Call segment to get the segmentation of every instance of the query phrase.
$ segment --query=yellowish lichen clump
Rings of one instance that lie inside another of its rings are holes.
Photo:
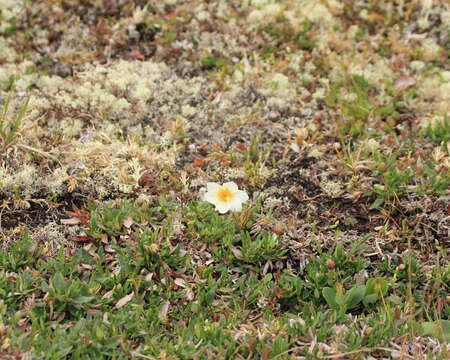
[[[248,16],[248,20],[252,23],[257,24],[263,22],[269,22],[274,20],[280,15],[284,16],[289,20],[290,24],[295,26],[300,24],[306,20],[326,26],[330,26],[336,23],[336,21],[330,9],[339,10],[342,6],[340,2],[336,1],[327,1],[325,5],[323,2],[312,0],[302,0],[298,1],[286,0],[282,1],[270,0],[249,0],[244,2],[244,5],[251,9]]]
[[[280,108],[284,108],[292,105],[294,99],[296,95],[296,91],[288,77],[280,73],[276,73],[267,77],[264,84],[265,87],[260,90],[267,98],[267,105]]]
[[[423,102],[417,106],[421,111],[425,111],[431,108],[426,104],[433,100],[435,105],[433,108],[434,112],[442,114],[446,114],[450,113],[450,71],[441,71],[427,76],[418,84],[418,92],[420,95]]]
[[[0,11],[1,17],[0,28],[0,32],[4,32],[8,27],[12,25],[12,22],[17,15],[23,10],[21,1],[11,0],[2,0],[0,3]]]
[[[172,140],[167,139],[169,146],[165,153],[156,152],[155,147],[163,143],[162,137],[171,136],[170,132],[159,129],[155,121],[162,117],[166,123],[176,119],[178,113],[183,113],[188,117],[193,116],[197,110],[188,104],[197,97],[202,85],[202,79],[182,80],[174,75],[165,65],[151,62],[132,62],[120,61],[111,66],[92,66],[80,73],[73,79],[64,79],[57,76],[43,76],[35,80],[40,92],[31,97],[23,127],[27,129],[27,142],[36,147],[42,147],[50,134],[62,134],[57,143],[53,143],[51,153],[59,159],[65,169],[72,168],[73,175],[86,180],[95,172],[103,175],[111,185],[119,186],[125,192],[130,192],[136,183],[136,175],[129,177],[128,160],[130,156],[145,167],[155,163],[173,164],[175,152],[170,148]],[[67,178],[65,170],[44,174],[31,165],[24,164],[19,171],[14,167],[2,168],[3,176],[2,191],[12,191],[14,186],[18,186],[30,193],[42,188],[52,191],[58,190]],[[117,136],[124,130],[142,140],[142,145],[123,141]],[[93,132],[86,130],[93,126],[98,130]]]

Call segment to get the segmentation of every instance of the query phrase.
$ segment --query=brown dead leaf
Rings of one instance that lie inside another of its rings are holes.
[[[66,313],[62,313],[54,320],[57,322],[62,322],[64,320]]]
[[[176,278],[174,281],[174,283],[178,286],[182,288],[186,288],[186,283],[183,279],[179,278]]]
[[[166,323],[167,321],[167,315],[169,311],[170,306],[170,302],[169,301],[165,301],[167,302],[163,303],[160,309],[158,316],[159,320],[163,323]]]
[[[134,223],[133,219],[129,216],[123,221],[123,225],[127,228],[129,229]]]
[[[81,220],[77,218],[71,218],[67,219],[61,219],[61,224],[70,226],[77,225],[81,223]]]
[[[106,245],[108,244],[108,235],[106,234],[102,234],[101,237],[101,242]]]
[[[114,290],[111,290],[107,292],[102,296],[102,299],[109,299],[113,296]]]
[[[95,37],[97,41],[105,45],[106,45],[110,42],[113,31],[112,29],[104,17],[100,17],[98,20],[97,24],[92,28],[92,33]]]
[[[157,194],[159,191],[159,182],[156,177],[147,172],[148,173],[145,173],[139,178],[138,183],[139,186],[145,188],[149,189],[152,194]]]
[[[69,192],[73,192],[76,188],[77,186],[77,180],[75,178],[69,177],[67,181],[68,190]]]
[[[241,251],[237,248],[233,246],[232,248],[231,246],[231,250],[236,257],[237,259],[238,257],[238,259],[243,257],[243,255]]]
[[[95,309],[88,309],[87,308],[86,313],[90,315],[90,316],[97,317],[101,316],[103,314],[102,311]]]
[[[131,301],[134,296],[134,292],[133,292],[128,295],[125,296],[118,301],[114,307],[116,310],[121,308]]]

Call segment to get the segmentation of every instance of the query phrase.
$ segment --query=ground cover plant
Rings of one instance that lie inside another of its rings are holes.
[[[447,1],[255,0],[235,1],[167,0],[155,1],[133,0],[1,0],[0,9],[0,359],[448,359],[450,348],[450,204],[450,5]]]

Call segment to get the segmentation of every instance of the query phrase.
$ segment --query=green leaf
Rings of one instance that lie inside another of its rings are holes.
[[[95,296],[85,296],[81,295],[72,299],[72,302],[78,304],[85,304],[91,302],[94,298],[95,300]]]
[[[359,285],[361,286],[356,286],[350,289],[347,293],[345,297],[345,302],[349,310],[350,309],[356,307],[362,300],[364,298],[365,290],[366,289],[364,285]]]
[[[366,295],[363,300],[363,303],[366,305],[371,303],[375,303],[378,299],[378,295],[376,293],[374,294]]]
[[[365,295],[363,301],[365,305],[376,302],[380,297],[380,294],[384,296],[387,292],[388,288],[388,283],[385,279],[378,277],[376,278],[371,278],[367,280],[365,287]]]
[[[437,320],[439,321],[430,322],[426,322],[422,323],[422,328],[424,337],[425,336],[432,336],[438,338],[440,338],[449,343],[450,339],[450,320]]]
[[[374,289],[377,294],[380,294],[384,295],[387,293],[388,287],[388,282],[384,279],[379,277],[375,279],[374,280]]]
[[[334,309],[338,308],[338,306],[335,300],[336,296],[336,291],[332,288],[328,287],[326,287],[322,289],[322,294],[330,308],[334,308]]]
[[[386,200],[382,197],[377,197],[377,199],[370,205],[370,209],[375,209],[381,206],[385,201]]]
[[[68,287],[68,286],[63,276],[60,272],[59,272],[55,274],[52,280],[52,284],[57,293],[65,293]]]
[[[342,283],[337,283],[336,286],[336,290],[335,301],[337,304],[341,309],[345,307],[346,305],[346,296],[344,295],[345,293]]]
[[[365,289],[366,287],[365,293],[367,297],[370,294],[376,294],[375,287],[375,279],[373,278],[369,278],[366,282]]]

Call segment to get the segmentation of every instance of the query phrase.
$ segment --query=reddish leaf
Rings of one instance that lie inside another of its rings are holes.
[[[72,236],[67,239],[69,240],[77,242],[89,242],[94,241],[96,240],[92,237],[88,236]]]
[[[416,84],[416,80],[412,77],[408,76],[404,76],[395,81],[395,90],[397,91],[401,91],[413,86]]]
[[[28,329],[30,325],[29,322],[25,319],[21,319],[21,321],[20,319],[18,323],[19,327],[19,330],[23,333],[25,333]]]
[[[72,204],[72,210],[74,211],[67,211],[66,213],[67,215],[72,217],[72,219],[66,219],[62,221],[63,224],[70,225],[75,225],[75,219],[78,219],[81,224],[86,226],[89,222],[90,217],[90,213],[84,205],[80,208],[79,208],[74,204]]]
[[[145,56],[140,52],[136,50],[130,52],[130,56],[140,60],[145,60]]]
[[[166,19],[171,19],[175,17],[177,15],[173,12],[170,12],[165,15]]]
[[[263,350],[262,349],[261,358],[263,360],[268,360],[269,358],[270,353],[271,351],[271,347],[268,345],[267,344]]]
[[[206,159],[199,158],[195,158],[194,161],[194,166],[199,167],[201,167],[205,165],[206,161]]]

